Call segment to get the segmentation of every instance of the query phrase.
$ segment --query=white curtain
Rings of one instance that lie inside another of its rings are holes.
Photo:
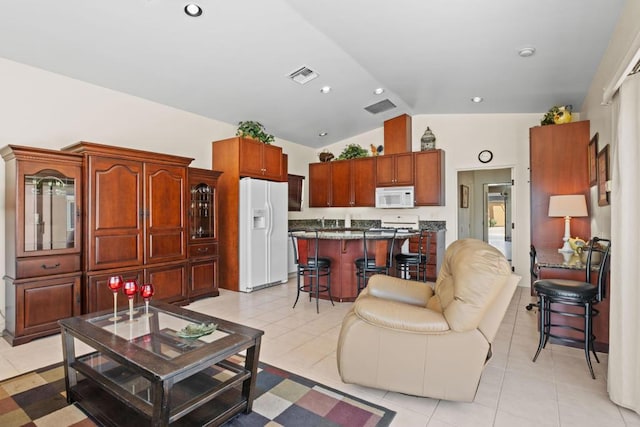
[[[640,178],[640,73],[627,77],[614,100],[613,114],[619,118],[613,122],[614,130],[613,141],[611,145],[612,188],[611,197],[611,238],[612,236],[610,311],[610,350],[608,364],[609,376],[608,386],[610,398],[616,403],[640,413],[640,252],[640,192],[639,188]]]

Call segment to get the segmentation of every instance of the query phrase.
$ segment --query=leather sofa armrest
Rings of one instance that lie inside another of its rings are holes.
[[[366,296],[357,300],[354,305],[354,311],[356,315],[368,323],[385,328],[410,332],[435,334],[442,333],[449,331],[449,326],[442,314],[426,308],[423,306],[416,306],[397,301],[393,301],[377,298],[370,296]]]
[[[386,300],[402,302],[402,303],[425,307],[429,299],[433,296],[433,284],[428,282],[422,282],[407,280],[385,275],[374,275],[369,280],[367,287],[369,295]]]

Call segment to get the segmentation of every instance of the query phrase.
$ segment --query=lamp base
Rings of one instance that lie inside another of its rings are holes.
[[[558,252],[563,253],[574,253],[574,251],[570,246],[568,240],[565,240],[562,248],[558,249]]]

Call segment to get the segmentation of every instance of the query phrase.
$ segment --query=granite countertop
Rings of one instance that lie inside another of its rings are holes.
[[[342,228],[317,228],[319,239],[334,240],[352,240],[363,239],[365,229],[355,228],[348,229]],[[306,238],[310,239],[315,238],[315,233],[308,231],[293,231],[294,236],[301,238]],[[396,238],[408,238],[420,235],[419,233],[414,231],[404,232],[405,231],[396,233]],[[379,237],[383,239],[393,238],[393,233],[385,232],[381,232],[379,235],[366,233],[368,238],[374,238]]]

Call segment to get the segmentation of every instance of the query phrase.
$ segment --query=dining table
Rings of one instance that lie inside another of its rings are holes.
[[[408,239],[419,235],[418,231],[400,229],[395,232],[384,229],[338,228],[318,228],[318,256],[331,259],[331,295],[333,300],[339,302],[350,302],[355,300],[358,294],[357,287],[355,260],[364,256],[364,245],[363,240],[365,231],[379,231],[375,237],[376,241],[374,245],[369,245],[369,255],[376,256],[376,264],[385,263],[389,248],[389,244],[393,241],[392,252],[399,253],[402,249],[403,243]],[[297,239],[315,239],[316,235],[315,230],[299,230],[292,233]],[[389,271],[390,275],[396,275],[395,264]],[[329,299],[328,293],[320,293],[320,298]],[[314,245],[307,245],[309,251],[314,250]],[[366,238],[371,238],[370,232]]]

